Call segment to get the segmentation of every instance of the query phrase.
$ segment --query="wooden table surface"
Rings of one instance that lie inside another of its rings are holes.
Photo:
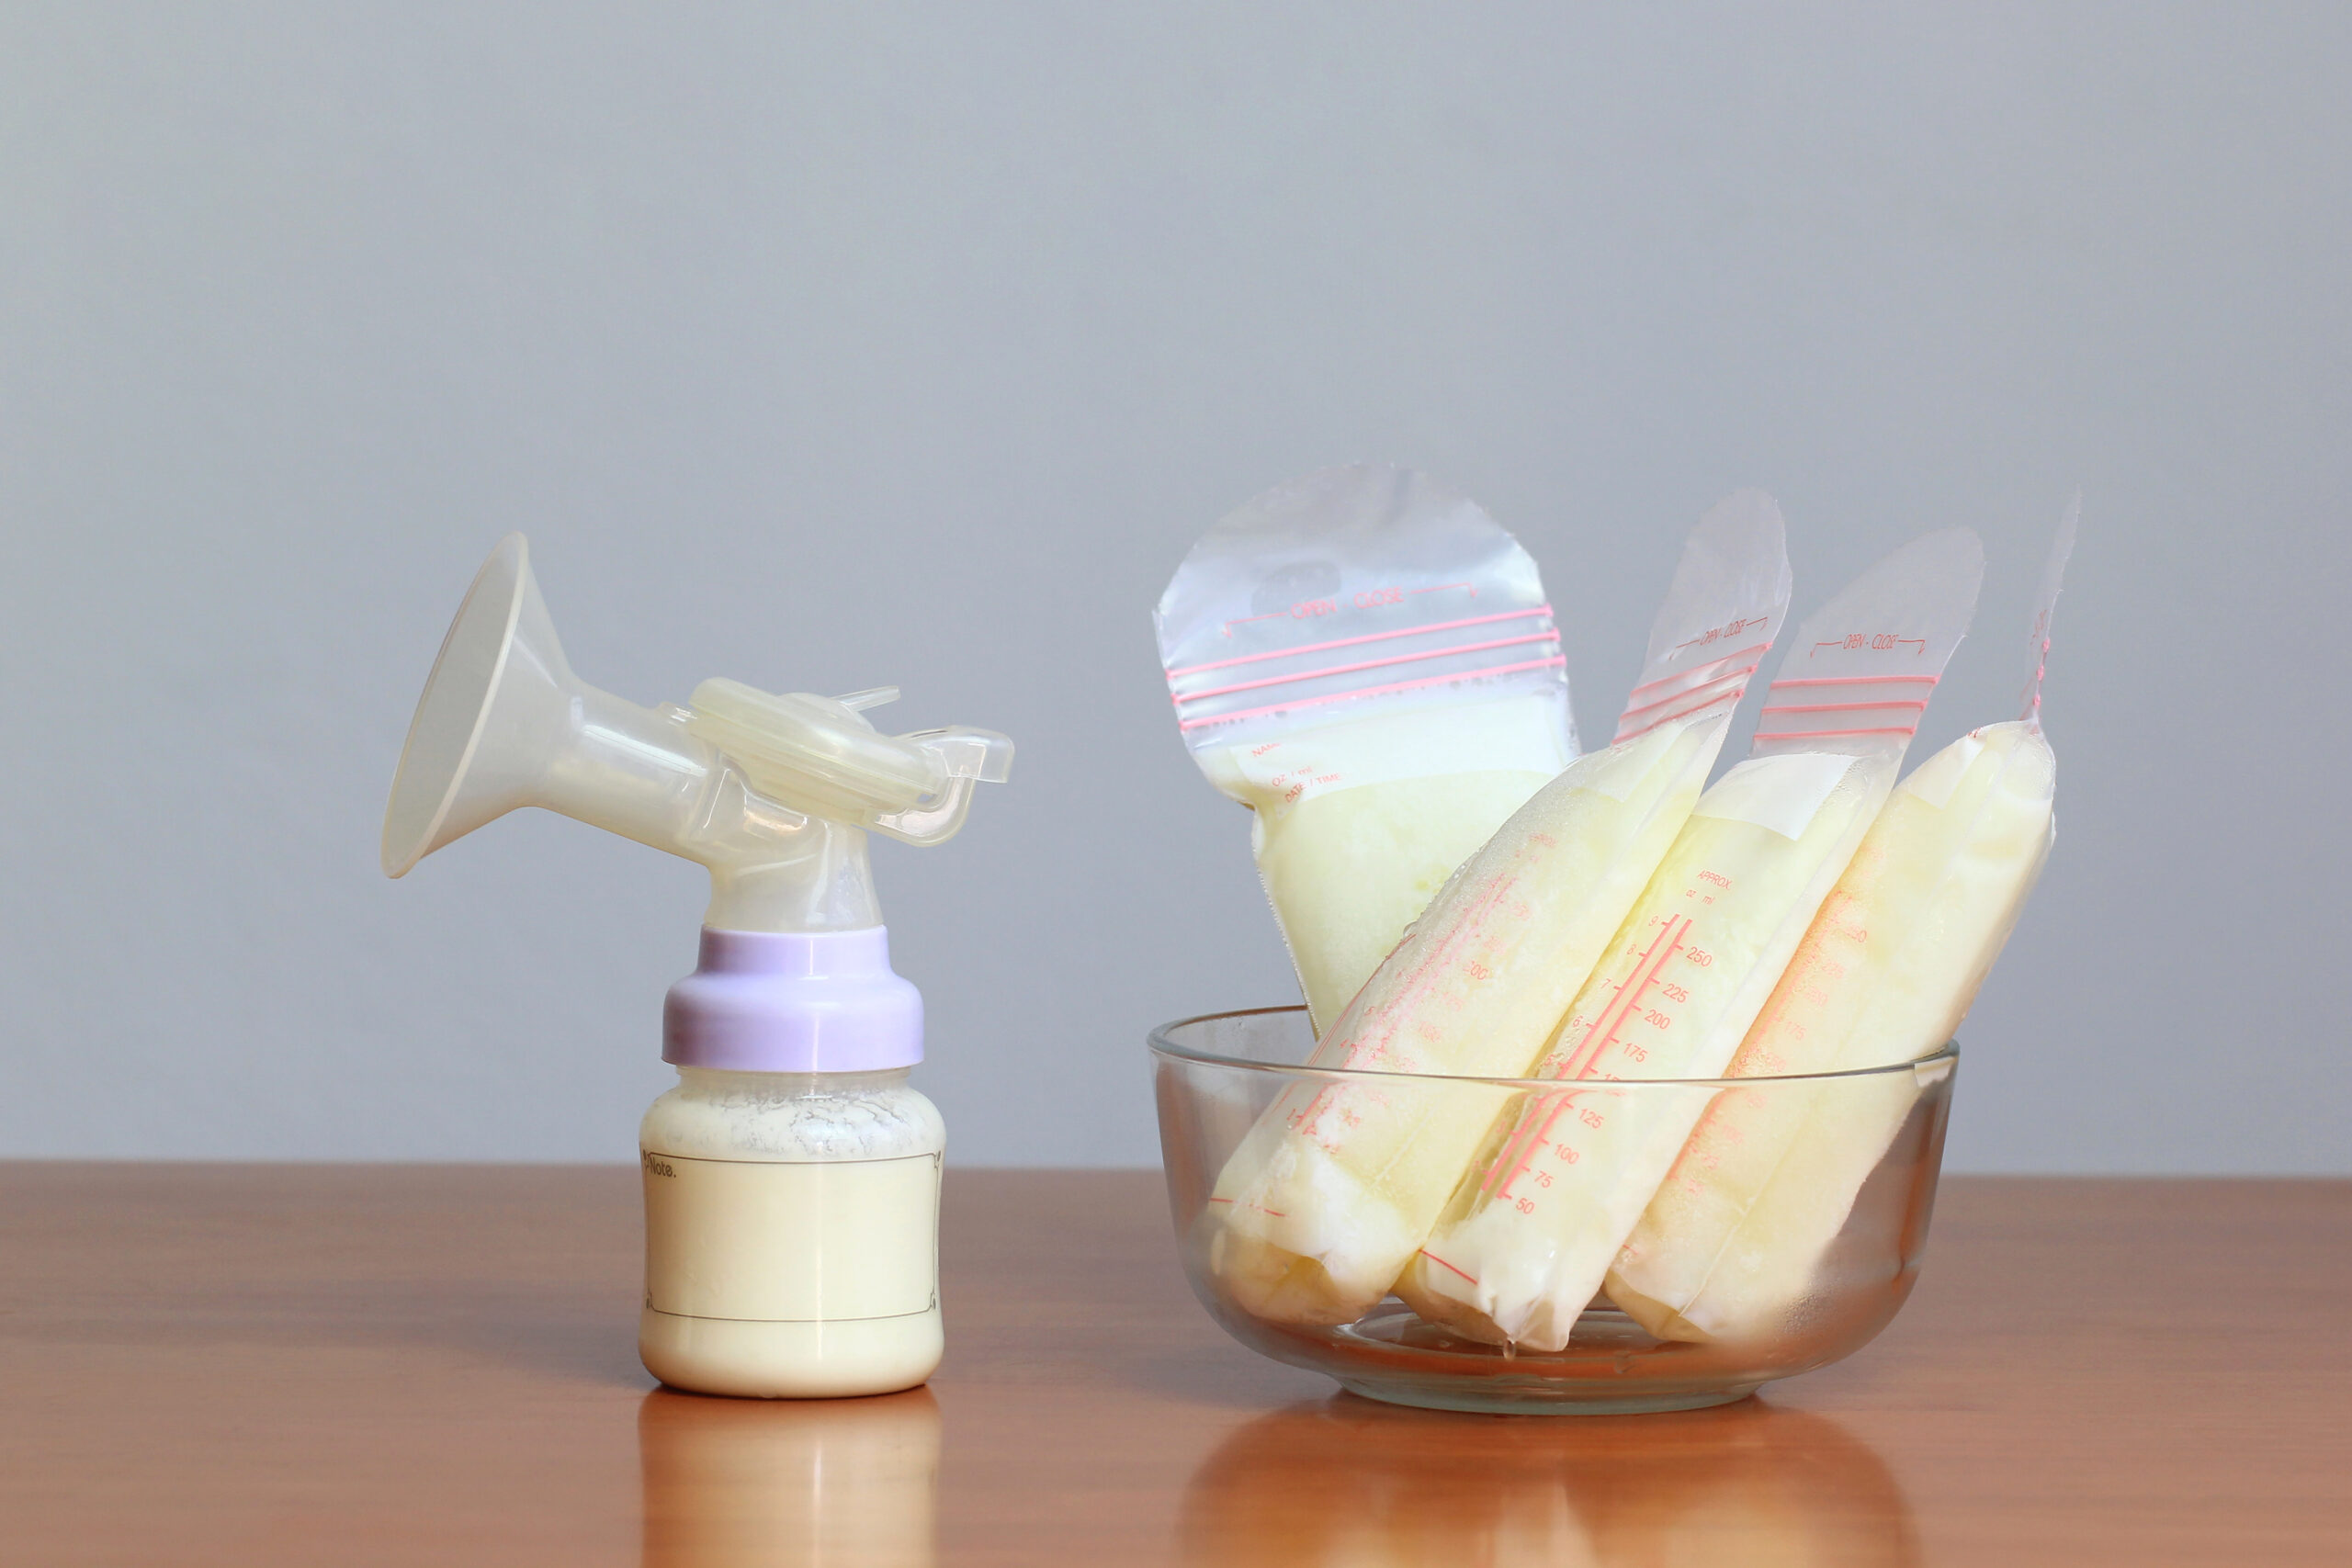
[[[1728,1408],[1671,1416],[1566,1418],[1450,1416],[1381,1407],[1229,1344],[1185,1292],[1155,1174],[950,1172],[944,1232],[949,1358],[930,1389],[887,1399],[792,1404],[705,1399],[657,1390],[634,1359],[639,1235],[634,1168],[0,1164],[0,1562],[648,1564],[1053,1563],[2038,1564],[2342,1564],[2352,1561],[2352,1182],[1949,1180],[1920,1288],[1896,1324],[1857,1358]]]

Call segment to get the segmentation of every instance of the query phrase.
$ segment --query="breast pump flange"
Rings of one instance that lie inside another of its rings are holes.
[[[705,865],[712,880],[697,971],[673,987],[664,1007],[663,1054],[682,1080],[650,1111],[639,1134],[647,1201],[648,1282],[639,1351],[657,1378],[696,1392],[777,1396],[880,1393],[922,1382],[939,1360],[935,1221],[944,1134],[935,1108],[903,1080],[923,1054],[921,995],[892,970],[865,851],[868,830],[922,846],[943,842],[962,826],[975,784],[1008,777],[1013,746],[1003,735],[960,727],[886,737],[863,714],[898,695],[885,687],[838,698],[766,693],[729,680],[705,681],[687,704],[647,708],[580,682],[564,659],[518,532],[499,541],[461,603],[420,698],[390,794],[381,846],[383,870],[397,878],[444,845],[522,806],[552,810]]]

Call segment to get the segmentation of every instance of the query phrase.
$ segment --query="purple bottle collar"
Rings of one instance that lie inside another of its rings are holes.
[[[698,971],[673,985],[665,999],[663,1059],[676,1066],[763,1072],[860,1072],[908,1066],[922,1060],[922,1004],[917,987],[890,970],[886,927],[798,934],[702,929]]]

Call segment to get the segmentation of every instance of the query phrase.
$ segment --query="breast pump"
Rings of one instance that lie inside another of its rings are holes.
[[[526,539],[511,533],[485,561],[456,615],[419,702],[391,788],[382,839],[383,870],[399,878],[431,852],[518,807],[539,806],[706,865],[712,882],[696,972],[671,988],[664,1009],[663,1054],[681,1081],[650,1107],[640,1127],[648,1270],[639,1343],[645,1366],[664,1382],[695,1392],[773,1397],[880,1393],[923,1382],[942,1356],[935,1241],[944,1126],[932,1103],[906,1081],[923,1052],[921,995],[892,970],[865,851],[868,830],[920,846],[942,843],[962,826],[976,783],[1006,779],[1013,748],[1004,736],[961,727],[886,737],[863,716],[899,694],[884,687],[836,698],[765,693],[729,680],[704,681],[687,704],[646,708],[583,683],[571,672],[529,567]]]

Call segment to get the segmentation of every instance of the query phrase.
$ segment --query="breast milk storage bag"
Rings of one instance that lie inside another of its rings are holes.
[[[1572,1004],[1534,1074],[1577,1086],[1530,1099],[1462,1176],[1442,1220],[1396,1287],[1419,1315],[1481,1340],[1558,1351],[1704,1110],[1709,1094],[1612,1096],[1610,1079],[1710,1078],[1722,1074],[1887,795],[1919,714],[1973,612],[1982,571],[1982,546],[1962,529],[1922,537],[1877,564],[1798,628],[1765,705],[1749,757],[1706,791]]]
[[[1531,558],[1485,512],[1418,472],[1364,465],[1322,471],[1260,495],[1207,530],[1181,565],[1155,611],[1159,639],[1182,737],[1213,784],[1252,808],[1255,860],[1319,1032],[1329,1025],[1453,871],[1577,752],[1554,617]]]
[[[1733,1077],[1831,1072],[1920,1059],[1951,1038],[2012,929],[2053,841],[2054,757],[2041,729],[2041,683],[2051,620],[2075,522],[2067,514],[2035,610],[2022,717],[1970,733],[1920,764],[1894,791],[1814,923],[1727,1071]],[[1803,1312],[1860,1190],[1901,1128],[1920,1089],[1913,1075],[1881,1075],[1841,1084],[1835,1095],[1776,1086],[1769,1094],[1728,1089],[1715,1098],[1623,1249],[1606,1283],[1611,1298],[1660,1338],[1748,1341],[1780,1334]]]
[[[1770,498],[1746,491],[1717,506],[1691,535],[1651,635],[1648,658],[1609,750],[1580,758],[1521,807],[1462,867],[1318,1041],[1313,1065],[1362,1071],[1512,1077],[1527,1072],[1695,805],[1738,700],[1783,622],[1791,587],[1781,516]],[[1267,1108],[1223,1171],[1194,1242],[1238,1300],[1261,1317],[1301,1323],[1350,1323],[1383,1298],[1422,1240],[1510,1091],[1473,1081],[1366,1078],[1294,1086]]]

